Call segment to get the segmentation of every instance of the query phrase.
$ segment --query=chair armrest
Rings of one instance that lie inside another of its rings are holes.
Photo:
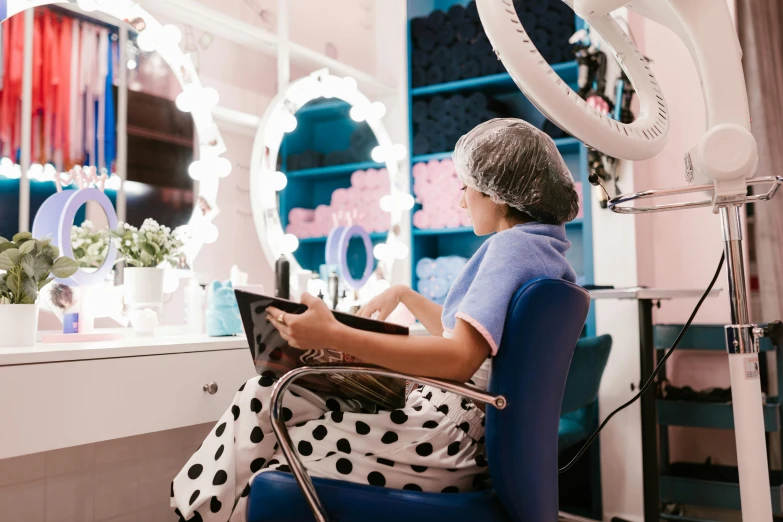
[[[465,384],[408,375],[378,367],[355,365],[301,367],[290,371],[278,380],[272,392],[270,415],[272,427],[281,449],[307,502],[311,509],[317,522],[328,522],[328,517],[326,511],[317,494],[313,483],[306,470],[293,449],[293,445],[282,417],[282,400],[288,388],[293,382],[302,377],[315,374],[369,374],[394,378],[402,379],[439,388],[493,406],[498,409],[503,409],[508,405],[505,397],[492,395]]]

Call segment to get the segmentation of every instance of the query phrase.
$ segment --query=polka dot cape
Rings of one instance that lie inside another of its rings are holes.
[[[470,402],[452,394],[428,387],[412,391],[403,409],[369,414],[356,402],[323,396],[294,385],[283,400],[283,415],[296,451],[311,476],[342,480],[375,486],[415,491],[454,493],[480,489],[488,476],[483,444],[483,413]],[[291,472],[273,434],[269,417],[273,378],[265,375],[251,379],[239,389],[232,404],[171,484],[171,505],[181,520],[212,522],[245,522],[248,497],[254,476],[269,470]]]

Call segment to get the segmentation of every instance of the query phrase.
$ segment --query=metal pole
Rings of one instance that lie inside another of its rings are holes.
[[[121,182],[116,198],[116,209],[118,220],[127,222],[127,208],[125,186],[127,178],[128,142],[127,131],[128,103],[128,78],[127,55],[128,28],[121,24],[119,30],[119,78],[117,135],[118,139],[117,160],[117,174]]]
[[[642,450],[643,504],[645,522],[655,522],[659,520],[660,512],[659,474],[656,394],[654,388],[643,395],[640,400],[641,420]],[[655,371],[655,352],[653,330],[653,301],[648,299],[640,299],[638,303],[639,312],[640,356],[640,373],[642,383]]]
[[[30,8],[24,12],[24,37],[23,70],[22,108],[21,121],[21,156],[20,160],[21,174],[19,182],[19,231],[28,231],[30,227],[30,182],[28,174],[32,161],[31,151],[32,143],[32,97],[33,53],[34,9]]]
[[[732,323],[726,327],[726,337],[729,360],[737,456],[739,472],[742,514],[744,522],[768,522],[772,520],[772,509],[763,415],[758,353],[759,349],[754,325],[750,325],[748,290],[746,284],[743,252],[741,215],[739,206],[720,208],[727,266]]]

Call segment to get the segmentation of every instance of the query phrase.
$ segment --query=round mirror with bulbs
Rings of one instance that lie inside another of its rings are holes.
[[[43,139],[44,151],[33,148],[26,178],[32,183],[27,202],[10,202],[9,211],[21,215],[25,207],[33,214],[54,187],[36,188],[56,180],[70,189],[67,173],[73,166],[90,165],[111,176],[105,186],[107,195],[116,206],[119,190],[128,201],[126,221],[133,221],[134,215],[154,209],[167,209],[168,214],[136,216],[141,218],[152,217],[173,227],[187,222],[189,241],[184,251],[191,263],[205,243],[215,242],[219,234],[213,220],[219,211],[216,204],[220,180],[231,173],[232,164],[224,155],[227,150],[211,112],[220,99],[216,90],[202,85],[190,55],[181,50],[182,31],[175,25],[163,25],[134,0],[89,0],[67,1],[48,0],[0,1],[0,23],[17,22],[22,29],[26,10],[46,6],[47,14],[64,26],[64,19],[73,20],[76,34],[84,40],[84,27],[92,27],[90,35],[97,43],[97,57],[106,52],[115,58],[107,61],[109,69],[102,76],[108,80],[99,89],[107,98],[94,98],[101,112],[112,110],[115,124],[94,132],[119,133],[120,129],[119,114],[114,114],[118,78],[122,78],[118,56],[123,57],[130,99],[141,98],[156,79],[165,93],[155,93],[139,101],[146,111],[130,110],[125,132],[129,152],[133,152],[134,140],[152,143],[141,153],[128,154],[126,173],[129,180],[122,184],[111,163],[119,153],[119,138],[105,151],[100,137],[96,136],[94,149],[87,134],[83,137],[86,153],[80,149],[78,155],[63,154]],[[0,147],[0,183],[5,181],[21,183],[22,171],[15,155],[3,153],[10,148]],[[177,183],[159,187],[134,178],[134,173],[143,172],[149,178],[160,178],[162,172],[170,174],[182,170]],[[164,132],[150,124],[153,118],[139,122],[139,113],[155,114],[156,110],[170,116],[174,129]],[[180,149],[171,154],[151,152],[162,134]],[[81,105],[72,97],[61,102],[74,114],[76,110],[87,111],[86,122],[93,115],[100,126],[102,120]],[[40,12],[35,11],[34,38],[43,38],[39,25]],[[62,43],[62,54],[57,54],[58,62],[69,54]],[[21,192],[6,190],[5,199]],[[132,164],[139,158],[146,158],[147,164]],[[132,213],[132,204],[135,200],[141,209]],[[71,37],[70,28],[68,40],[80,43],[79,37]],[[187,113],[184,120],[175,114]],[[119,45],[124,40],[127,44],[122,50]],[[32,94],[19,92],[21,97]],[[33,130],[38,128],[34,118]]]
[[[357,267],[346,266],[342,275],[354,281],[366,281],[368,267],[374,269],[376,259],[383,279],[390,279],[394,262],[408,257],[409,248],[400,234],[402,215],[413,207],[414,202],[400,176],[400,163],[408,155],[405,145],[393,144],[382,120],[387,110],[383,103],[369,100],[358,88],[355,79],[336,76],[322,70],[294,81],[270,103],[259,126],[253,148],[251,171],[251,202],[256,229],[264,252],[270,265],[274,266],[281,255],[286,255],[291,265],[291,284],[299,293],[297,274],[304,269],[318,272],[321,265],[326,264],[327,236],[337,227],[362,227],[373,244],[369,245],[362,239],[346,239],[344,246],[346,258],[354,259]],[[327,106],[344,107],[345,116],[338,125],[324,125],[316,114]],[[312,143],[328,139],[332,144],[339,141],[342,134],[345,150],[322,151],[306,150]],[[307,120],[307,130],[298,119]],[[313,156],[322,160],[313,164]]]

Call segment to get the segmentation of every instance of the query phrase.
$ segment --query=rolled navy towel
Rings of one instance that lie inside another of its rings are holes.
[[[434,49],[437,44],[437,40],[436,33],[428,29],[421,32],[414,42],[416,47],[426,52],[430,52]]]
[[[324,162],[326,166],[332,166],[341,164],[343,159],[343,151],[331,151],[325,155]]]
[[[423,100],[417,100],[413,103],[412,112],[412,118],[415,123],[420,123],[424,122],[427,118],[428,110],[428,103]]]
[[[427,30],[427,25],[425,17],[418,17],[411,20],[410,25],[410,30],[412,38],[416,39],[421,32]]]
[[[552,40],[548,31],[540,27],[538,27],[530,33],[533,42],[540,51],[544,48],[551,49],[552,45]]]
[[[481,68],[479,60],[475,58],[470,58],[462,62],[462,67],[461,65],[462,73],[461,78],[464,79],[474,78],[480,76]]]
[[[467,103],[465,97],[459,94],[456,94],[446,99],[445,104],[445,113],[452,116],[462,115],[465,112]]]
[[[436,33],[436,38],[438,45],[449,46],[456,40],[456,29],[451,23],[447,21]]]
[[[421,131],[414,135],[413,146],[413,155],[419,155],[426,154],[430,152],[430,146],[429,141],[425,133]]]
[[[475,39],[477,32],[478,28],[476,23],[470,20],[466,20],[454,25],[454,29],[456,36],[456,40],[463,42],[469,42]]]
[[[437,122],[437,127],[441,133],[450,136],[458,132],[457,118],[449,114],[444,114]]]
[[[411,72],[411,83],[413,87],[419,87],[427,85],[427,73],[425,69],[419,68],[414,68]]]
[[[443,82],[453,82],[459,80],[461,77],[461,68],[459,62],[455,60],[450,60],[447,64],[443,69]]]
[[[470,58],[470,45],[465,42],[455,42],[451,47],[450,51],[451,57],[460,63],[462,63]]]
[[[446,138],[439,130],[435,128],[430,128],[427,133],[427,137],[430,147],[429,153],[435,153],[446,152],[448,149],[448,143]]]
[[[538,26],[547,30],[552,31],[560,24],[561,18],[560,14],[552,10],[545,10],[538,18]]]
[[[466,9],[466,14],[471,20],[479,22],[480,18],[478,12],[477,6],[475,0],[473,0],[467,4]]]
[[[492,55],[481,58],[480,57],[481,76],[486,76],[496,74],[498,71],[498,59],[493,53]]]
[[[550,3],[542,1],[536,1],[527,3],[527,8],[534,13],[539,16],[543,14],[548,8]]]
[[[452,24],[457,24],[467,19],[468,15],[465,7],[459,4],[455,4],[450,7],[447,12],[448,18]]]
[[[442,96],[436,95],[431,98],[428,103],[427,110],[427,114],[430,119],[435,120],[441,116],[445,111],[445,105],[446,99]]]
[[[492,46],[488,40],[478,40],[469,45],[469,51],[471,56],[481,60],[486,57],[495,57]]]
[[[411,56],[411,62],[412,68],[424,68],[428,67],[431,63],[431,54],[420,49],[413,49]]]
[[[518,17],[526,32],[530,33],[529,32],[536,28],[538,20],[538,16],[529,9],[518,10]]]
[[[466,108],[469,113],[477,114],[483,111],[487,108],[488,100],[485,94],[480,92],[475,92],[468,97],[466,101]]]
[[[427,69],[427,85],[439,84],[444,82],[444,72],[442,67],[433,65]]]
[[[444,45],[438,45],[432,52],[430,56],[431,64],[437,66],[441,67],[445,67],[452,58],[450,48]]]
[[[426,24],[429,29],[433,31],[437,31],[440,30],[447,20],[446,14],[441,10],[435,10],[428,15],[426,19]]]

